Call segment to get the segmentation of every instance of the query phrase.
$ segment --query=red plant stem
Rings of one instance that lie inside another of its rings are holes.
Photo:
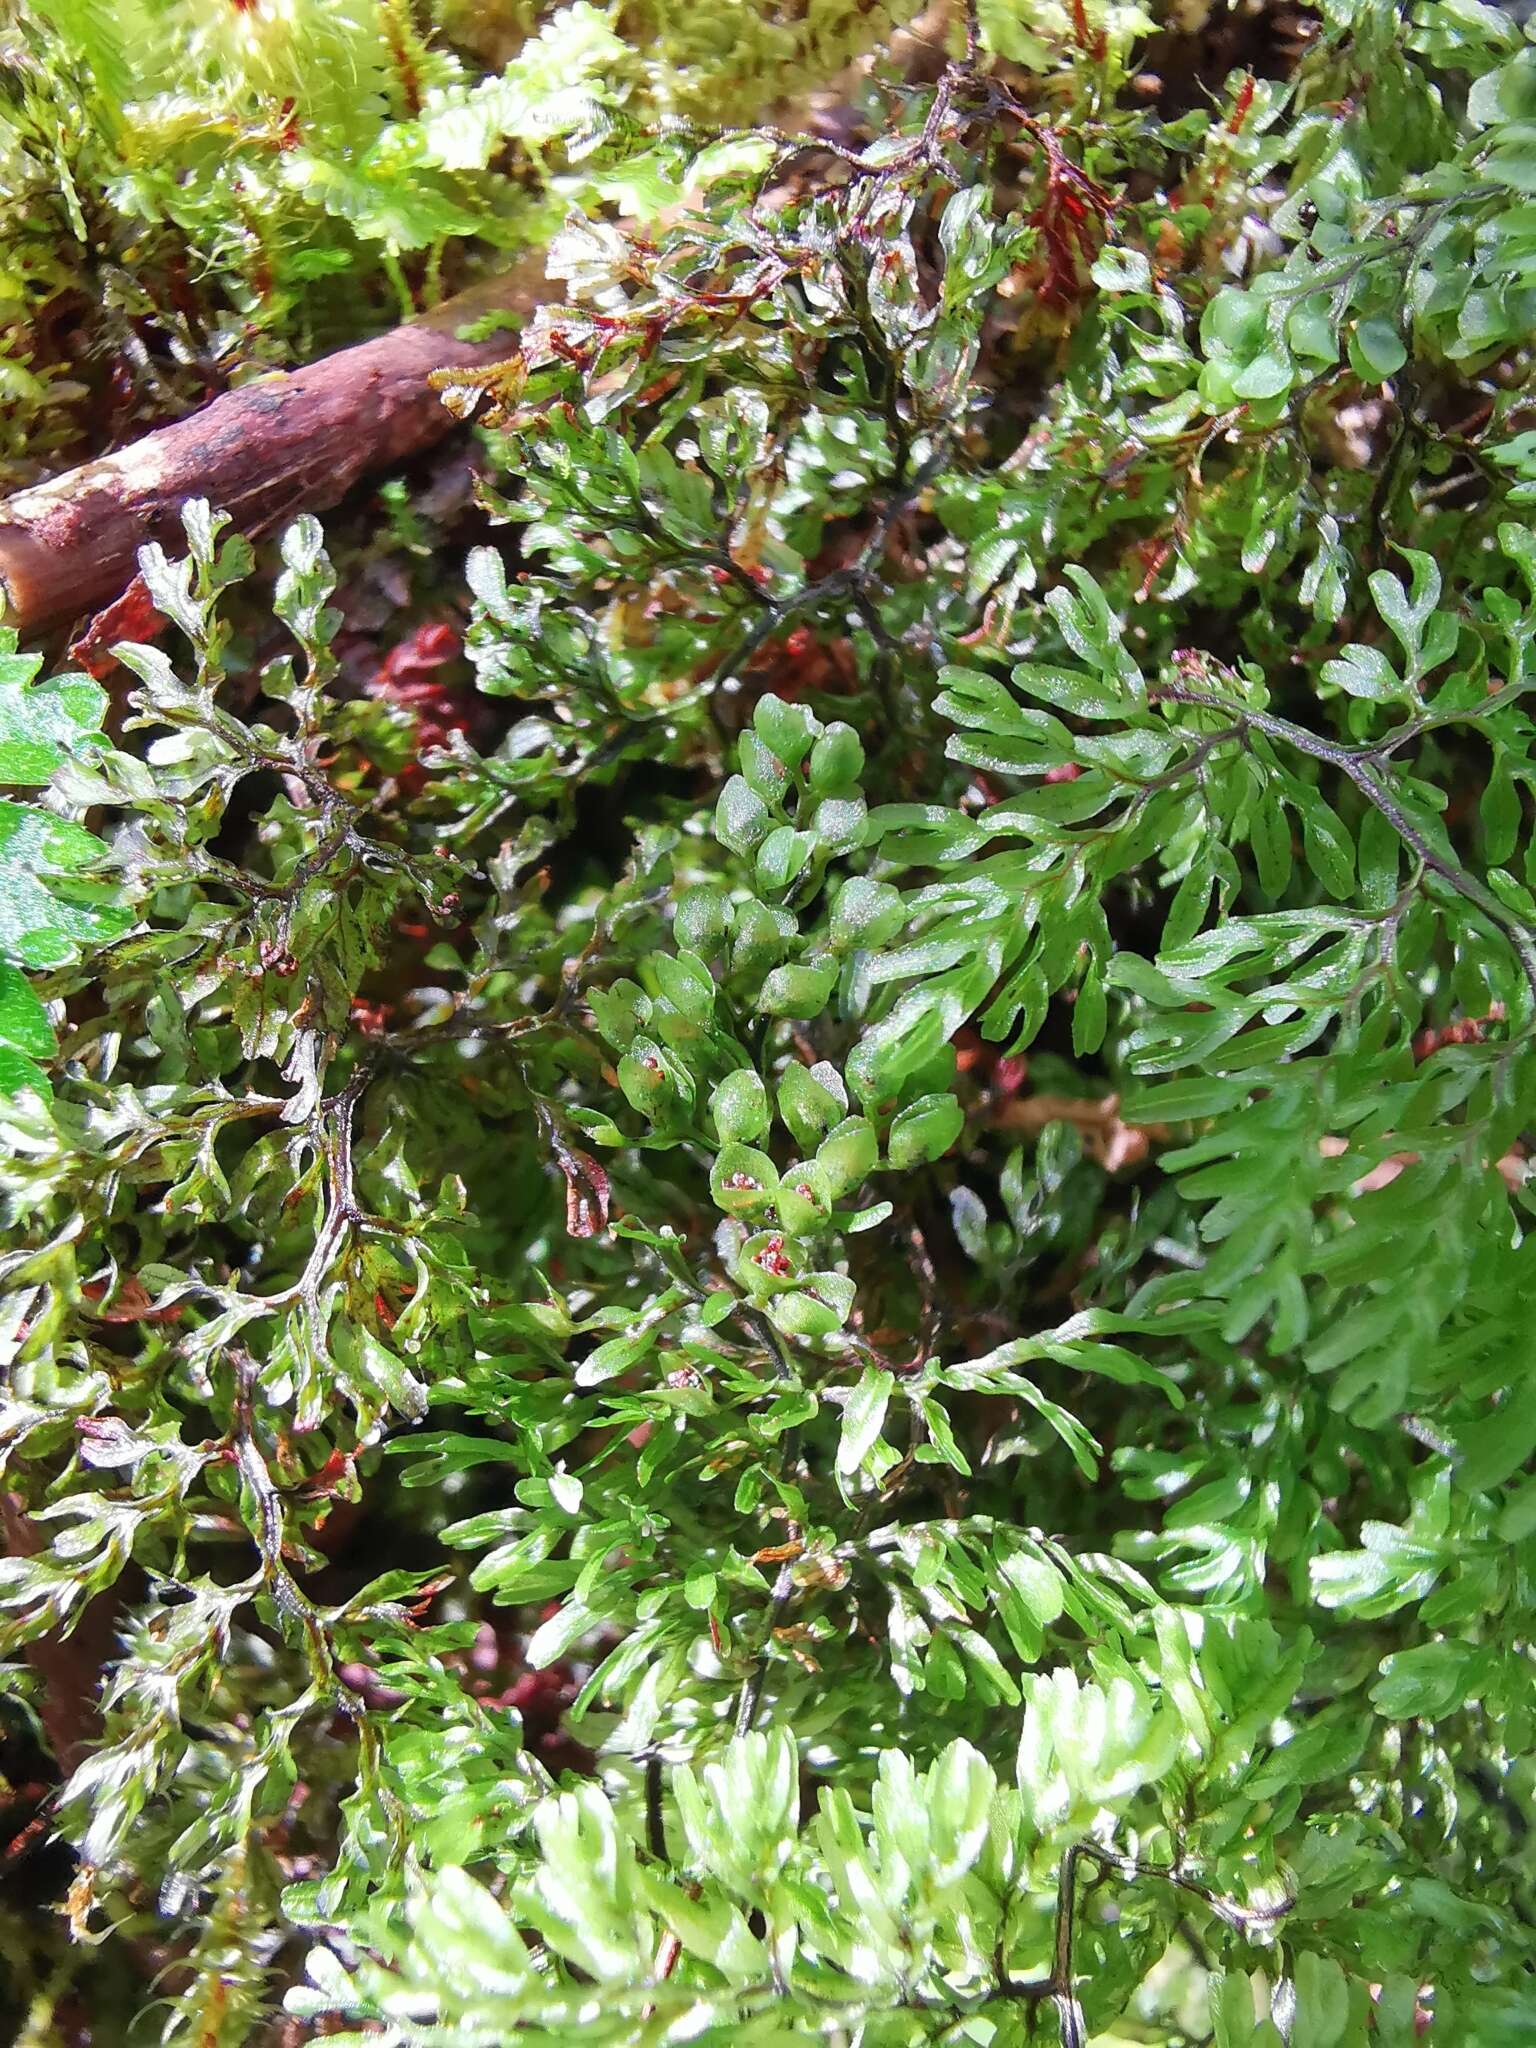
[[[1096,62],[1102,62],[1106,53],[1106,37],[1102,30],[1095,31],[1090,28],[1087,18],[1085,0],[1072,0],[1074,32],[1079,47]]]

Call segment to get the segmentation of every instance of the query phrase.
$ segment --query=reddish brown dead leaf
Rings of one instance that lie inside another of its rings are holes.
[[[119,664],[110,649],[119,642],[154,642],[165,629],[169,621],[156,609],[142,575],[136,575],[121,596],[95,615],[68,648],[69,658],[99,682],[105,679]]]
[[[1482,1043],[1485,1036],[1487,1025],[1505,1020],[1505,1006],[1496,1000],[1483,1017],[1461,1018],[1439,1027],[1426,1028],[1415,1035],[1412,1047],[1415,1063],[1421,1062],[1445,1046]]]
[[[111,1302],[99,1311],[100,1320],[109,1323],[172,1323],[180,1320],[184,1311],[183,1304],[175,1303],[158,1309],[137,1275],[129,1275],[122,1279]],[[90,1281],[83,1284],[82,1292],[88,1300],[100,1302],[106,1293],[106,1282]]]

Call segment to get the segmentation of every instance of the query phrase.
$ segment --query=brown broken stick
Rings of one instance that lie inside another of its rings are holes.
[[[1066,1122],[1078,1129],[1089,1156],[1111,1173],[1140,1165],[1148,1156],[1153,1142],[1166,1142],[1171,1134],[1166,1125],[1128,1125],[1119,1117],[1120,1095],[1091,1098],[1038,1093],[1014,1097],[998,1106],[991,1117],[993,1127],[1015,1135],[1035,1137],[1051,1122]]]
[[[137,550],[152,539],[173,545],[180,536],[180,508],[194,497],[232,513],[242,532],[257,533],[298,512],[334,505],[360,476],[427,447],[454,426],[453,418],[426,381],[430,370],[492,363],[510,352],[505,332],[483,343],[460,340],[457,330],[495,311],[526,312],[546,293],[540,255],[376,339],[342,350],[297,371],[273,374],[224,394],[194,414],[149,433],[131,445],[18,494],[0,508],[0,587],[4,622],[26,633],[79,617],[117,597],[134,576]]]

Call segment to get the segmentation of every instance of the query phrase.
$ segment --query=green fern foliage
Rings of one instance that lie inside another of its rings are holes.
[[[117,1643],[55,1806],[77,1949],[32,1948],[35,2009],[147,1947],[166,1969],[166,2041],[753,2043],[1515,2048],[1533,2027],[1531,1598],[1536,1412],[1527,1389],[1536,1060],[1529,132],[1536,50],[1504,13],[1463,0],[1337,0],[1272,64],[1191,113],[1134,83],[1153,23],[1088,0],[959,21],[936,79],[870,97],[870,130],[813,147],[772,130],[611,129],[591,176],[699,196],[639,230],[589,205],[550,252],[562,286],[504,366],[443,393],[479,421],[493,467],[465,580],[462,686],[355,687],[353,565],[301,519],[269,570],[207,505],[188,507],[186,557],[147,550],[143,573],[175,641],[116,650],[133,683],[111,744],[86,686],[14,675],[0,739],[47,788],[46,829],[99,835],[53,952],[22,956],[45,1025],[8,1102],[0,1459],[17,1541],[0,1569],[12,1708],[52,1740],[45,1660],[106,1611]],[[504,119],[508,73],[469,88],[433,147],[456,176]]]

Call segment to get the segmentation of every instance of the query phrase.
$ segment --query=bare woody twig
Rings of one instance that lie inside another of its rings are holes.
[[[233,513],[242,532],[257,533],[302,510],[330,507],[364,474],[428,447],[452,428],[453,418],[426,382],[430,370],[491,362],[508,350],[505,333],[482,343],[459,339],[459,329],[494,312],[526,312],[545,294],[541,256],[448,301],[421,319],[292,372],[260,378],[122,449],[18,494],[0,509],[0,589],[6,622],[26,633],[81,616],[119,595],[133,575],[138,548],[152,540],[175,541],[183,503],[197,496]]]

